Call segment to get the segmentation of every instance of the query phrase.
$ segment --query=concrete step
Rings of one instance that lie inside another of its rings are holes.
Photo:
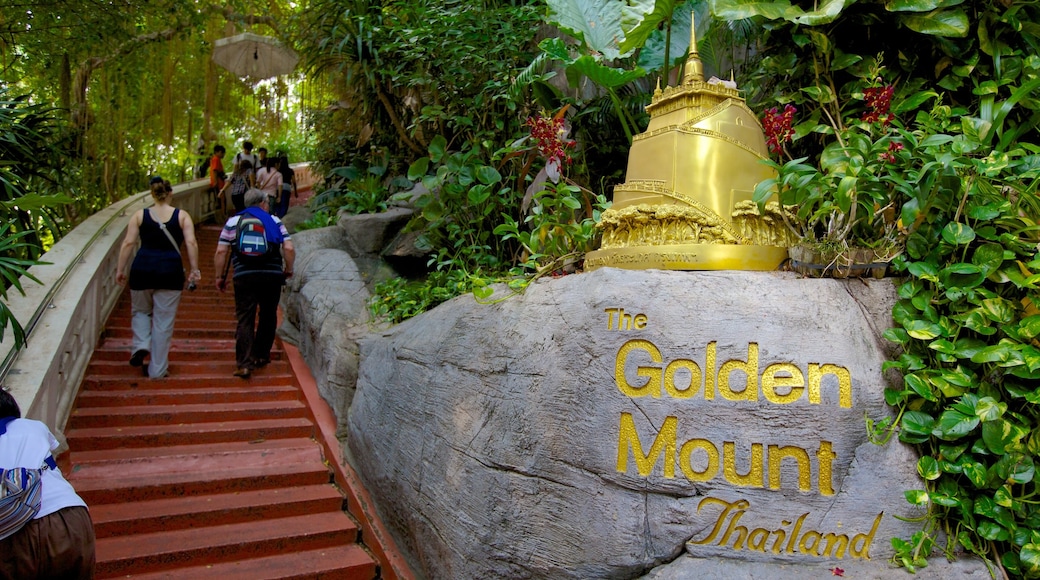
[[[263,489],[141,501],[91,505],[90,510],[97,538],[195,528],[204,525],[215,525],[265,520],[296,515],[339,511],[343,509],[344,498],[339,490],[330,483],[286,488]]]
[[[298,418],[307,418],[307,407],[300,401],[250,402],[198,404],[182,403],[167,405],[128,406],[113,408],[77,408],[70,417],[67,429],[82,429],[106,427],[111,428],[133,426],[166,425],[175,424]]]
[[[226,377],[231,375],[237,367],[233,352],[224,357],[215,357],[209,360],[185,361],[171,358],[168,369],[172,377],[185,375],[202,376],[212,375],[219,377]],[[130,365],[128,360],[94,360],[89,363],[87,370],[87,377],[118,377],[137,378],[142,376],[142,368]],[[291,369],[286,361],[274,360],[263,368],[265,373],[291,376]],[[149,360],[146,356],[145,361]]]
[[[260,522],[249,522],[197,527],[189,529],[101,538],[97,540],[97,578],[105,578],[154,572],[185,566],[195,567],[208,564],[333,547],[357,542],[357,526],[343,511],[281,518]]]
[[[200,580],[312,580],[316,579],[341,580],[369,580],[378,577],[375,561],[362,547],[353,544],[342,546],[283,554],[245,560],[179,568],[175,570],[132,575],[135,580],[185,579]]]
[[[246,463],[248,456],[238,456],[240,463],[234,463],[235,457],[217,463],[214,458],[199,459],[196,463],[181,463],[181,472],[170,472],[160,469],[161,461],[133,461],[85,466],[78,466],[84,473],[76,473],[73,484],[77,492],[89,506],[112,503],[145,501],[166,498],[176,498],[212,494],[241,492],[301,485],[313,485],[329,483],[331,475],[321,463],[283,460],[281,464],[272,463],[271,457],[262,457],[254,463]]]
[[[250,378],[244,379],[234,376],[229,372],[211,371],[201,375],[172,373],[168,376],[161,379],[152,379],[139,375],[135,377],[116,375],[87,375],[81,385],[81,389],[92,390],[155,389],[210,388],[221,385],[228,385],[230,389],[241,382],[255,386],[272,386],[292,384],[292,375],[272,369],[263,368],[253,372]]]
[[[227,454],[260,451],[264,456],[272,454],[279,450],[293,450],[297,453],[309,453],[314,451],[314,440],[308,437],[295,438],[275,439],[260,441],[248,441],[192,444],[158,447],[142,447],[90,450],[80,450],[75,453],[76,473],[71,477],[83,477],[87,473],[97,472],[84,470],[95,464],[142,462],[151,458],[159,465],[167,464],[161,468],[173,470],[180,468],[175,463],[181,456],[193,460],[197,457],[223,457]],[[111,477],[118,477],[119,473],[115,473]]]
[[[298,390],[291,386],[254,386],[248,381],[239,381],[238,384],[232,383],[217,387],[198,387],[182,389],[111,390],[82,391],[77,400],[77,409],[92,409],[98,407],[117,407],[151,405],[200,404],[214,404],[244,402],[280,401],[299,400]]]
[[[171,344],[170,355],[171,361],[234,360],[235,343],[233,339],[177,339]],[[116,361],[127,363],[133,350],[131,337],[115,338],[102,339],[95,352],[94,360],[101,361]],[[272,360],[277,360],[283,358],[283,351],[278,341],[276,341],[272,352]]]
[[[173,337],[174,341],[181,339],[205,339],[210,340],[214,339],[229,340],[234,340],[235,330],[235,324],[222,325],[218,328],[206,329],[199,329],[190,327],[184,328],[175,323]],[[116,326],[114,327],[106,327],[104,334],[104,338],[123,338],[127,339],[132,338],[132,330],[127,326]]]
[[[113,428],[92,428],[70,429],[66,430],[66,437],[71,451],[142,447],[155,447],[196,443],[210,443],[240,441],[259,441],[274,439],[313,436],[314,427],[310,420],[305,418],[213,422],[197,424],[179,424],[136,426]]]

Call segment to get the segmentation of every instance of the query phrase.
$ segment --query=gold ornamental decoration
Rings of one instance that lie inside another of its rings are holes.
[[[704,80],[703,67],[696,49],[696,38],[691,25],[691,46],[680,86],[656,89],[647,110],[651,117],[646,131],[634,137],[629,159],[626,183],[615,187],[612,207],[603,213],[598,225],[603,231],[601,248],[586,255],[585,268],[591,270],[606,266],[633,269],[714,270],[774,270],[788,257],[787,248],[797,241],[785,225],[778,202],[768,203],[763,215],[751,198],[756,184],[775,175],[770,167],[760,162],[768,156],[764,132],[755,114],[748,108],[732,81]]]

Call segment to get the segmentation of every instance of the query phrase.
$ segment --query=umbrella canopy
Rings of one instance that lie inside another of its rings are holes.
[[[243,33],[236,36],[215,40],[212,60],[239,77],[248,77],[259,80],[291,73],[295,67],[299,59],[295,52],[285,47],[273,38],[249,33]]]

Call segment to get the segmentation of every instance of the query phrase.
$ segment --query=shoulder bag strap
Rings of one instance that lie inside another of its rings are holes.
[[[275,171],[271,171],[271,172],[267,174],[263,184],[258,188],[260,189],[264,189],[273,179],[274,174],[275,176]]]
[[[166,227],[166,223],[158,222],[156,219],[156,223],[158,223],[160,229],[166,236],[180,257],[181,253],[179,247],[172,235]],[[177,211],[175,208],[174,217]]]

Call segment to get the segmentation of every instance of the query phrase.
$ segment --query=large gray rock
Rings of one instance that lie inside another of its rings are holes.
[[[903,491],[924,487],[916,475],[914,452],[894,441],[880,447],[868,441],[863,419],[892,417],[882,395],[886,382],[881,369],[889,346],[881,339],[895,294],[891,281],[800,279],[789,273],[628,271],[609,269],[535,283],[522,295],[484,305],[462,296],[392,329],[363,337],[357,389],[349,415],[347,445],[358,470],[386,520],[422,572],[432,578],[635,578],[662,565],[659,578],[703,577],[698,562],[721,562],[784,574],[783,569],[824,570],[845,565],[878,577],[902,577],[887,566],[892,536],[909,537],[919,526],[898,519],[920,516],[903,498]]]
[[[356,257],[368,254],[379,255],[386,246],[408,222],[414,213],[412,209],[395,207],[379,213],[354,215],[344,211],[338,212],[338,226],[344,230],[347,244],[346,250]]]
[[[296,343],[314,375],[320,393],[335,411],[342,428],[354,393],[358,365],[356,339],[368,331],[370,318],[367,305],[370,296],[363,276],[348,253],[335,247],[342,242],[344,234],[340,228],[331,227],[297,233],[292,237],[298,253],[293,275],[281,297],[284,316],[282,334]]]

